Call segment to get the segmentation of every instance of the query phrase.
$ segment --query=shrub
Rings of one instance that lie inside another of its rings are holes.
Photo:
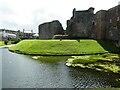
[[[21,41],[21,39],[17,37],[16,38],[12,38],[11,41],[12,44],[15,44]]]
[[[6,39],[4,41],[5,46],[6,45],[7,45],[9,41]]]

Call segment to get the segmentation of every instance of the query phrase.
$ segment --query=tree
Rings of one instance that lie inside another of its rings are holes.
[[[7,40],[9,39],[5,39],[4,42],[5,45],[7,45],[9,41]]]

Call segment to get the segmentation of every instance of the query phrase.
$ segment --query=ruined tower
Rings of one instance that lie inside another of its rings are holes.
[[[48,22],[41,24],[38,26],[39,34],[39,38],[42,39],[52,39],[53,36],[57,34],[64,34],[64,31],[62,25],[58,20],[55,20],[51,22]]]
[[[72,38],[92,38],[94,27],[93,22],[94,24],[94,8],[90,7],[92,8],[90,8],[87,10],[80,11],[76,11],[75,7],[73,10],[73,15],[70,20],[67,20],[67,26],[66,31],[68,35]]]

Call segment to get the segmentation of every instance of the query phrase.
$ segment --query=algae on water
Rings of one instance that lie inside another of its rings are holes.
[[[74,67],[78,66],[82,68],[87,68],[94,69],[100,71],[108,72],[119,73],[120,75],[120,55],[116,54],[106,53],[107,54],[96,55],[92,55],[78,56],[73,56],[69,59],[66,61],[66,65],[69,66],[73,66]]]

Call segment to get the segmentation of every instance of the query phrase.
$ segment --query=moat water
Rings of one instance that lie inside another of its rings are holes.
[[[114,74],[99,72],[93,70],[78,68],[80,67],[73,68],[75,67],[67,67],[65,64],[65,60],[64,60],[66,57],[59,57],[59,59],[61,58],[61,60],[51,62],[43,60],[34,60],[28,56],[9,52],[7,48],[2,48],[4,49],[0,49],[1,52],[2,50],[2,88],[107,88],[116,87],[120,87],[120,82],[119,82],[114,79],[119,78],[120,78],[120,75]],[[53,58],[58,58],[56,57],[46,57],[51,59],[50,60]]]

